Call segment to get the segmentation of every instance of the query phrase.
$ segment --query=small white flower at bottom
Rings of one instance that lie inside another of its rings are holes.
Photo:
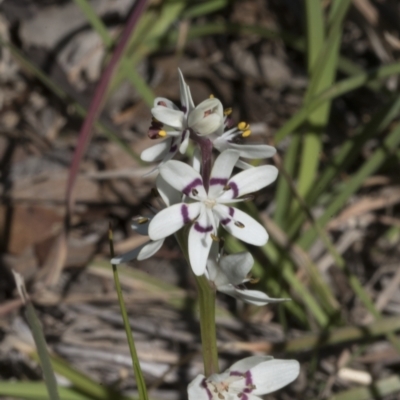
[[[280,360],[265,356],[252,356],[244,359],[236,363],[223,373],[219,374],[214,374],[207,378],[202,375],[198,375],[188,386],[188,400],[261,400],[260,395],[264,395],[278,390],[292,382],[298,377],[300,369],[299,363],[295,360]]]

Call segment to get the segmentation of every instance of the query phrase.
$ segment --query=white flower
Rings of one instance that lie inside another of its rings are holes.
[[[142,245],[120,256],[115,257],[111,260],[111,264],[116,265],[129,262],[135,259],[140,261],[151,257],[160,249],[164,242],[164,238],[159,240],[150,240]],[[157,178],[156,183],[158,188],[158,192],[165,204],[165,205],[170,206],[179,202],[182,200],[182,195],[172,187],[164,181],[164,180],[160,174]],[[132,229],[139,234],[145,236],[149,235],[148,231],[149,225],[153,217],[154,216],[138,216],[133,219],[131,226]]]
[[[241,142],[243,138],[247,138],[251,133],[250,125],[244,122],[240,122],[236,127],[229,129],[221,134],[215,134],[212,139],[214,148],[221,152],[230,149],[237,150],[242,158],[251,159],[263,159],[273,157],[276,153],[276,149],[271,146],[263,144],[242,144]],[[245,168],[245,164],[243,162],[239,161],[238,167]],[[227,125],[227,120],[226,118],[225,125]]]
[[[259,396],[273,392],[285,386],[293,381],[298,377],[300,369],[299,363],[295,360],[280,360],[265,356],[252,356],[244,359],[236,363],[223,373],[219,374],[214,374],[207,378],[202,375],[198,375],[188,386],[188,396],[189,400],[262,400]]]
[[[248,252],[243,252],[222,256],[218,254],[217,245],[213,245],[207,263],[207,277],[215,286],[216,290],[248,303],[261,306],[271,303],[276,303],[291,300],[285,299],[271,298],[263,292],[255,290],[248,290],[243,285],[251,280],[248,275],[254,263],[252,255]]]
[[[186,202],[178,203],[159,212],[152,220],[149,227],[149,235],[152,240],[159,240],[172,234],[182,228],[185,224],[194,222],[189,230],[188,246],[190,262],[195,275],[200,275],[204,273],[208,256],[213,239],[217,234],[217,229],[220,223],[229,233],[248,243],[259,246],[266,244],[268,235],[264,227],[244,212],[229,205],[244,200],[243,196],[261,189],[274,181],[277,176],[277,169],[273,166],[261,166],[245,170],[230,178],[233,169],[239,157],[239,153],[229,149],[219,155],[214,164],[211,173],[208,190],[205,189],[201,175],[193,168],[179,161],[169,161],[160,168],[160,173],[164,180],[187,197]]]
[[[154,118],[148,134],[151,139],[161,138],[166,139],[143,151],[141,155],[141,159],[148,162],[159,161],[163,164],[174,156],[178,150],[182,153],[185,153],[189,142],[189,137],[191,132],[200,136],[204,136],[212,134],[221,134],[224,127],[223,107],[219,99],[211,98],[205,100],[195,107],[191,95],[189,86],[185,82],[180,69],[179,71],[181,110],[172,102],[165,98],[159,97],[154,100],[154,106],[151,111]]]

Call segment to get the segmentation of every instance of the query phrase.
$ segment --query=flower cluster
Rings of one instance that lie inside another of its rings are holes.
[[[163,203],[162,209],[149,216],[140,216],[134,219],[132,227],[137,233],[149,237],[148,243],[112,260],[113,264],[125,263],[134,259],[142,260],[154,255],[162,246],[165,238],[174,234],[183,236],[191,268],[196,276],[206,275],[211,288],[251,304],[259,306],[289,300],[271,298],[262,292],[247,289],[245,284],[253,282],[249,274],[253,264],[253,258],[249,252],[225,255],[222,243],[221,228],[242,241],[255,246],[264,246],[268,240],[268,234],[260,223],[237,207],[238,203],[252,199],[252,194],[266,187],[276,180],[278,171],[273,165],[265,165],[254,167],[242,159],[262,159],[272,157],[276,152],[275,148],[262,144],[247,144],[243,143],[251,133],[250,125],[242,121],[233,128],[230,109],[224,109],[220,101],[212,96],[195,106],[188,86],[179,70],[181,102],[179,107],[169,100],[161,97],[156,98],[151,112],[153,117],[148,133],[149,138],[157,141],[155,145],[145,150],[141,155],[142,160],[159,163],[152,172],[158,172],[156,186]],[[274,360],[270,357],[249,357],[235,364],[222,374],[206,377],[199,375],[189,386],[189,399],[229,399],[256,400],[258,395],[269,393],[291,382],[298,376],[299,368],[297,361]],[[191,142],[195,145],[191,165],[172,159],[178,152],[185,154]],[[213,148],[219,153],[213,162]],[[240,172],[234,173],[236,167]]]

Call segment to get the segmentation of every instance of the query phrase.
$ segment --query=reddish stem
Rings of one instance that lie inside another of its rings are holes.
[[[211,171],[212,157],[212,153],[213,145],[211,140],[207,138],[199,136],[191,130],[190,135],[191,139],[196,142],[199,146],[201,153],[201,173],[203,180],[203,184],[207,192],[209,188],[209,183]]]
[[[66,193],[66,201],[69,212],[72,210],[74,203],[73,190],[77,175],[79,170],[79,166],[91,136],[93,124],[101,110],[105,97],[108,85],[129,41],[130,37],[146,6],[147,0],[137,0],[127,22],[123,32],[106,69],[105,69],[97,86],[89,109],[80,131],[78,141],[73,158],[68,179]]]

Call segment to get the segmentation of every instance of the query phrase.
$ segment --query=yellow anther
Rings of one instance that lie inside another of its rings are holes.
[[[149,220],[150,219],[145,217],[141,217],[139,218],[138,218],[136,222],[139,224],[144,224],[148,222]]]
[[[229,115],[232,113],[232,108],[226,108],[224,111],[224,115],[228,116]]]
[[[215,95],[211,94],[209,96],[210,99],[214,98],[214,96]]]
[[[160,137],[164,137],[167,136],[167,132],[164,130],[160,130],[158,133],[158,134]]]
[[[251,284],[257,284],[260,280],[260,278],[251,278],[250,281]]]
[[[242,131],[249,129],[249,124],[243,121],[241,122],[240,122],[237,126],[239,130],[244,130]]]
[[[220,238],[217,236],[213,234],[210,234],[211,237],[213,241],[218,242],[220,241]]]
[[[247,137],[251,135],[251,131],[252,130],[248,129],[244,131],[243,132],[241,136],[243,137]]]

